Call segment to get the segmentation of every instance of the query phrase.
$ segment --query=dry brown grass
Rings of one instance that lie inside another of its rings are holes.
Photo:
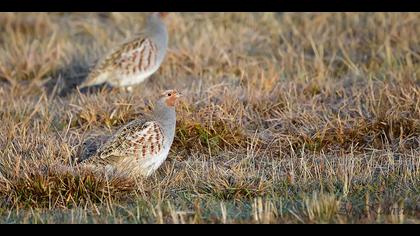
[[[323,14],[261,13],[175,13],[169,16],[170,52],[158,73],[131,94],[105,89],[90,93],[78,93],[74,86],[84,79],[91,65],[108,49],[141,29],[145,14],[128,13],[2,13],[0,17],[0,139],[0,222],[67,223],[368,223],[420,223],[420,18],[418,13],[327,13]],[[169,158],[151,179],[127,179],[120,176],[109,177],[91,173],[74,166],[74,159],[80,157],[84,143],[97,137],[105,137],[119,126],[146,112],[145,99],[154,100],[157,92],[169,88],[179,89],[187,95],[177,108],[178,118],[176,138]]]

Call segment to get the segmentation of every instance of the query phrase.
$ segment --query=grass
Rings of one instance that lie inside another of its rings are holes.
[[[86,77],[90,67],[106,50],[142,29],[145,13],[2,13],[0,17],[0,153],[0,223],[420,223],[420,28],[419,13],[174,13],[169,15],[170,50],[160,70],[131,94],[113,90],[103,89],[93,93],[79,93],[74,87]],[[148,111],[147,100],[153,101],[159,91],[175,87],[186,95],[177,108],[177,132],[169,157],[162,167],[149,179],[129,179],[119,176],[105,176],[79,169],[74,163],[87,141],[106,137],[120,126]]]

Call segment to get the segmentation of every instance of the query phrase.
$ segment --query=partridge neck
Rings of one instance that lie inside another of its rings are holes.
[[[153,37],[155,37],[155,39],[161,39],[159,40],[166,41],[167,39],[167,31],[166,27],[164,23],[158,15],[159,14],[154,14],[149,17],[147,25],[147,32]]]
[[[161,123],[164,126],[169,128],[175,124],[176,116],[175,107],[169,107],[161,101],[159,101],[155,109],[154,114],[155,119]]]

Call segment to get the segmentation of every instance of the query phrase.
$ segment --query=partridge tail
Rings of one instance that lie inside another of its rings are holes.
[[[92,86],[93,85],[95,85],[90,81],[89,81],[88,77],[86,80],[81,83],[78,87],[80,89],[81,89]]]
[[[78,86],[79,88],[80,89],[97,85],[101,84],[105,82],[107,82],[106,81],[108,77],[108,73],[96,74],[98,73],[91,73],[86,79],[85,81],[84,81]]]

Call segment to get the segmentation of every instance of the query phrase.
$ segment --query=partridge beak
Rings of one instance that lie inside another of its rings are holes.
[[[176,98],[181,98],[185,96],[181,93],[179,92],[178,92],[176,94]]]

